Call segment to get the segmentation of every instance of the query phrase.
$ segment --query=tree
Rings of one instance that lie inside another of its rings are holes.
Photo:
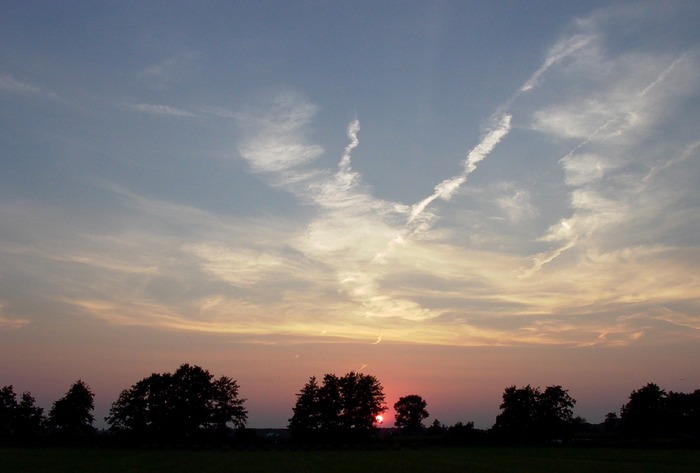
[[[167,427],[166,423],[169,407],[166,401],[168,394],[168,383],[163,375],[157,374],[152,375],[139,381],[130,388],[122,391],[117,401],[112,404],[108,415],[105,419],[114,431],[126,431],[132,433],[144,434],[155,431],[166,431]]]
[[[325,374],[322,385],[318,385],[315,377],[311,377],[297,395],[297,400],[293,409],[293,416],[289,420],[289,427],[296,436],[310,438],[328,437],[329,434],[337,438],[344,437],[361,438],[373,429],[377,416],[385,411],[383,387],[374,376],[351,372],[340,378],[332,374]]]
[[[503,436],[513,439],[528,439],[560,438],[568,433],[574,422],[572,409],[577,401],[569,396],[568,391],[559,386],[549,386],[543,392],[529,385],[523,388],[510,387],[505,389],[500,407],[502,411],[497,417],[494,427],[494,431]]]
[[[442,435],[447,431],[447,427],[443,424],[437,419],[434,419],[433,423],[429,426],[427,430],[430,435]]]
[[[212,382],[212,397],[210,407],[210,426],[219,431],[224,431],[230,422],[235,428],[244,428],[247,420],[247,410],[243,407],[245,400],[239,398],[239,387],[236,381],[226,376],[222,376]]]
[[[167,420],[168,427],[173,431],[190,437],[201,428],[208,428],[211,421],[211,413],[210,404],[214,396],[211,380],[213,376],[206,370],[195,365],[183,364],[171,375],[168,390],[167,405],[170,411]]]
[[[35,400],[29,392],[22,393],[20,402],[18,404],[16,395],[14,392],[13,386],[9,385],[0,389],[0,438],[13,438],[16,440],[26,441],[39,434],[43,429],[45,423],[45,419],[43,415],[43,409],[35,405]]]
[[[382,386],[374,376],[352,372],[339,379],[340,385],[343,410],[340,417],[341,421],[341,427],[346,430],[363,431],[371,430],[376,421],[376,417],[386,411],[384,404],[385,397]]]
[[[700,390],[696,390],[691,393],[669,392],[666,401],[666,414],[668,418],[667,425],[670,431],[674,433],[679,433],[687,435],[696,435],[700,434]]]
[[[306,431],[311,431],[320,430],[322,423],[322,412],[319,394],[320,389],[315,376],[312,376],[297,395],[297,400],[293,410],[293,416],[289,420],[289,427],[292,433],[302,433]]]
[[[620,420],[616,412],[610,412],[606,414],[605,419],[603,423],[604,430],[609,433],[612,433],[617,431],[619,427]]]
[[[61,434],[69,436],[84,436],[94,433],[95,429],[92,425],[95,417],[91,414],[94,409],[94,395],[87,384],[81,380],[77,380],[71,387],[64,397],[55,401],[49,413],[49,424]]]
[[[36,406],[36,399],[28,392],[24,392],[18,405],[16,410],[14,430],[17,436],[23,439],[29,439],[36,436],[42,432],[46,420],[43,414],[43,408]]]
[[[402,397],[394,404],[395,416],[395,425],[405,431],[413,433],[422,431],[424,427],[422,421],[427,418],[429,414],[426,409],[428,403],[420,396],[415,394]]]
[[[341,426],[341,417],[343,410],[343,394],[341,391],[340,379],[334,374],[325,374],[323,380],[322,384],[319,388],[318,397],[318,410],[320,415],[319,424],[320,430],[328,432],[340,430]]]
[[[502,412],[497,416],[494,430],[500,433],[504,433],[509,436],[521,437],[534,430],[537,415],[539,390],[527,385],[526,387],[518,389],[515,385],[505,389],[500,406]]]
[[[574,422],[573,411],[576,401],[568,395],[568,391],[558,385],[547,387],[538,397],[538,428],[543,434],[549,437],[556,437],[560,438],[567,435]]]
[[[106,419],[111,429],[143,437],[183,439],[205,432],[225,432],[229,423],[238,428],[244,427],[247,420],[247,410],[243,407],[245,399],[239,399],[239,387],[236,381],[224,376],[216,379],[206,370],[198,366],[183,364],[174,373],[154,374],[139,381],[129,389],[122,391],[117,401],[113,403]]]
[[[653,383],[649,383],[638,390],[633,390],[629,397],[629,401],[621,408],[621,422],[624,429],[635,433],[656,435],[661,432],[664,421],[667,396],[666,392],[657,385]]]
[[[0,437],[8,437],[14,433],[14,422],[18,405],[17,406],[16,395],[12,385],[1,387],[0,392]]]
[[[622,407],[620,419],[623,430],[636,435],[649,435],[654,436],[660,434],[665,430],[667,418],[667,414],[666,410],[668,397],[665,391],[657,385],[653,383],[649,383],[638,390],[634,390],[629,397],[629,401]]]

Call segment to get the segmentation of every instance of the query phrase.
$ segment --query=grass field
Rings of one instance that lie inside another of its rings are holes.
[[[541,473],[546,472],[566,473],[571,472],[627,472],[631,473],[700,472],[700,450],[573,449],[564,448],[433,448],[369,451],[354,450],[320,451],[181,451],[94,449],[0,449],[0,473],[63,472],[138,473],[161,472],[175,473],[210,472],[363,472],[468,472],[472,473],[493,472]]]

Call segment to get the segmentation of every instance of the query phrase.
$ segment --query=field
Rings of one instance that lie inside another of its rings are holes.
[[[363,472],[468,472],[472,473],[499,472],[535,473],[548,472],[566,473],[571,472],[628,472],[633,473],[700,472],[700,450],[577,449],[561,448],[432,448],[374,451],[350,450],[306,451],[302,450],[238,451],[187,451],[96,449],[0,449],[0,471],[7,473],[55,472],[144,473],[166,471],[170,473],[212,472]]]

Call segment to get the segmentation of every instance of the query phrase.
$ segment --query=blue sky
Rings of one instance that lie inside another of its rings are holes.
[[[694,2],[353,2],[121,2],[20,2],[0,6],[0,319],[1,381],[55,400],[79,376],[94,384],[103,409],[123,388],[154,371],[169,371],[189,361],[238,379],[250,400],[253,426],[284,426],[296,392],[310,375],[361,370],[377,375],[394,398],[421,390],[441,421],[476,420],[484,427],[493,422],[502,389],[512,384],[565,384],[593,422],[619,407],[629,392],[650,381],[680,391],[696,389],[700,323],[699,240],[700,7]],[[282,395],[269,394],[271,378]]]

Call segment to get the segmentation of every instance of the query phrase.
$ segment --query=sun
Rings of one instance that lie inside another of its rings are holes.
[[[375,417],[376,423],[380,424],[383,423],[384,417],[382,415],[378,415]]]

